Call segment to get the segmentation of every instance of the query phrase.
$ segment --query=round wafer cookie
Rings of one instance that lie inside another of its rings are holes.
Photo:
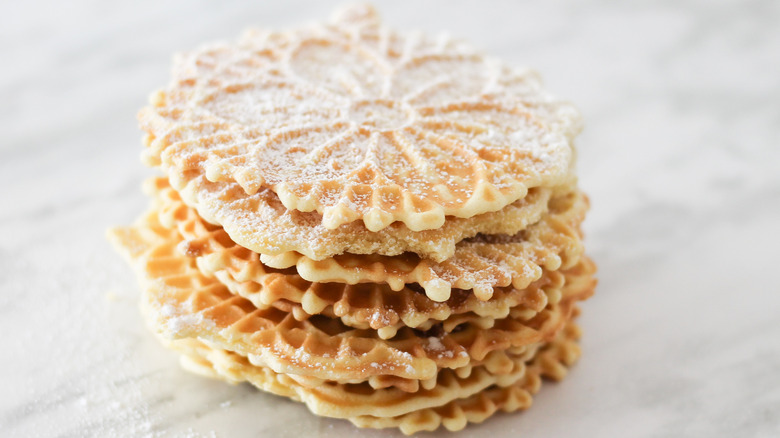
[[[419,284],[430,298],[436,301],[444,301],[449,299],[453,289],[473,290],[478,299],[489,300],[497,287],[511,286],[516,289],[524,289],[542,276],[542,268],[553,270],[570,267],[577,262],[582,251],[582,245],[579,228],[588,207],[587,197],[580,192],[573,192],[553,198],[549,203],[549,210],[540,220],[512,237],[493,235],[479,235],[459,243],[452,258],[439,263],[408,253],[391,257],[387,256],[346,254],[319,261],[291,252],[277,257],[260,255],[234,242],[222,228],[207,223],[192,209],[182,202],[177,192],[168,185],[165,179],[159,178],[147,181],[147,189],[157,202],[161,222],[168,227],[177,227],[187,241],[183,247],[187,253],[198,257],[198,263],[204,272],[218,275],[224,282],[247,283],[243,288],[266,295],[268,304],[277,298],[267,286],[270,279],[281,283],[284,273],[295,272],[309,282],[353,284],[365,283],[388,284],[392,290],[401,291],[408,284]],[[296,276],[292,284],[295,289],[310,287]],[[268,268],[267,264],[280,270],[295,266],[295,271],[280,271]],[[332,288],[336,286],[314,286]]]
[[[455,400],[443,406],[426,409],[391,418],[368,416],[347,419],[358,427],[377,428],[399,428],[404,434],[409,435],[423,431],[433,431],[442,426],[450,431],[460,431],[470,423],[480,423],[500,411],[509,413],[530,408],[532,401],[532,396],[540,390],[543,377],[558,381],[565,377],[569,369],[579,358],[582,352],[576,342],[580,335],[578,327],[571,322],[562,332],[561,337],[539,352],[527,366],[525,375],[517,384],[509,387],[492,386],[470,397]]]
[[[534,355],[541,344],[533,344],[510,349],[490,352],[482,361],[473,360],[467,365],[453,369],[444,369],[448,372],[454,372],[458,378],[468,378],[475,369],[481,368],[496,376],[512,373],[516,366],[517,360],[523,357],[530,357]],[[367,379],[342,380],[334,383],[345,384],[365,384],[374,389],[394,388],[400,391],[412,393],[424,389],[429,390],[435,387],[438,381],[438,373],[434,377],[424,380],[417,380],[400,378],[396,376],[372,376]],[[326,384],[335,382],[308,376],[293,374],[286,375],[304,387],[313,388],[319,388]]]
[[[455,290],[453,295],[445,302],[434,302],[414,289],[405,288],[400,291],[392,291],[386,286],[367,283],[355,285],[345,285],[337,283],[303,283],[304,288],[278,278],[272,280],[269,289],[251,281],[239,282],[224,271],[217,272],[216,277],[233,292],[248,299],[260,307],[275,307],[292,313],[296,319],[303,320],[319,314],[332,318],[338,318],[347,326],[360,329],[375,329],[380,339],[391,339],[404,326],[426,331],[437,325],[445,334],[466,323],[485,329],[493,327],[496,320],[510,316],[515,319],[529,320],[550,304],[554,304],[572,291],[581,291],[585,289],[578,281],[583,278],[592,283],[595,266],[587,257],[582,257],[578,265],[563,271],[545,271],[542,277],[524,289],[500,288],[489,301],[481,301],[471,291]]]
[[[395,290],[399,290],[407,284],[418,283],[430,298],[438,301],[447,299],[453,288],[472,290],[482,300],[490,299],[496,287],[512,286],[517,289],[522,289],[541,276],[542,269],[552,270],[569,268],[577,262],[583,251],[580,226],[589,207],[588,197],[581,192],[576,191],[551,198],[548,204],[549,210],[537,221],[513,236],[490,234],[481,234],[459,242],[452,257],[442,262],[437,262],[408,253],[395,256],[342,254],[323,260],[314,260],[299,253],[291,252],[275,256],[260,254],[260,260],[267,266],[278,268],[296,267],[296,272],[307,280],[315,282],[333,282],[353,284],[367,282],[388,284]],[[213,254],[204,260],[205,264],[213,263],[214,267],[224,266],[224,254]]]
[[[148,161],[178,175],[176,188],[182,191],[189,182],[201,176],[220,184],[236,183],[247,196],[270,188],[288,210],[321,213],[323,227],[331,229],[360,220],[369,231],[379,231],[397,222],[415,231],[441,228],[447,216],[466,218],[500,209],[526,196],[531,187],[554,187],[568,180],[572,154],[571,141],[580,128],[580,114],[569,104],[556,100],[543,90],[535,72],[512,68],[446,36],[431,37],[417,33],[400,33],[381,25],[373,10],[362,8],[360,14],[348,9],[327,23],[284,31],[249,31],[235,43],[208,46],[176,58],[171,85],[155,94],[139,116],[142,128],[154,137],[146,154]],[[234,234],[233,225],[224,218],[237,215],[230,207],[201,197],[202,187],[185,198],[208,217],[222,217],[221,224]]]
[[[498,211],[485,213],[471,218],[449,218],[441,228],[415,232],[400,224],[394,224],[377,232],[371,232],[360,223],[355,222],[343,225],[335,229],[328,229],[322,226],[320,213],[288,210],[270,190],[262,190],[249,196],[235,183],[214,183],[192,170],[183,174],[171,173],[170,180],[187,204],[195,208],[202,217],[213,224],[221,224],[236,243],[255,252],[268,255],[279,255],[290,252],[297,252],[315,260],[320,260],[343,253],[395,255],[412,252],[435,261],[442,261],[452,256],[457,242],[481,233],[492,234],[515,234],[538,220],[547,208],[547,202],[553,190],[545,188],[532,188],[527,196]],[[566,191],[573,183],[559,188],[554,191]],[[208,204],[215,208],[203,208]]]
[[[234,293],[250,300],[255,307],[263,309],[273,307],[291,313],[296,320],[303,320],[317,314],[338,319],[347,326],[360,329],[374,329],[382,340],[392,338],[400,328],[409,327],[425,331],[437,324],[446,334],[462,324],[471,324],[484,329],[491,328],[497,319],[504,318],[511,314],[514,319],[529,320],[551,303],[555,305],[561,296],[564,283],[570,284],[566,290],[582,291],[586,287],[579,285],[572,286],[579,276],[591,281],[596,266],[586,258],[581,258],[580,263],[585,265],[585,269],[568,269],[561,271],[544,271],[543,276],[524,289],[499,288],[489,301],[483,301],[470,291],[458,290],[444,302],[434,302],[414,288],[392,291],[387,285],[367,283],[348,285],[337,283],[313,283],[303,280],[293,272],[266,268],[254,258],[255,263],[239,263],[231,268],[218,269],[214,272],[204,268],[200,255],[212,248],[224,248],[230,242],[220,228],[203,222],[189,209],[185,208],[185,218],[163,207],[157,217],[152,213],[145,227],[161,227],[156,221],[168,222],[168,245],[178,248],[181,254],[195,257],[199,269],[206,274],[212,273]],[[235,245],[235,251],[251,258],[252,252]],[[179,233],[189,235],[194,240],[184,240]]]
[[[482,366],[474,367],[467,376],[458,376],[454,370],[443,370],[438,373],[435,386],[412,393],[395,388],[388,388],[377,390],[364,383],[345,384],[327,381],[317,386],[309,386],[301,385],[294,375],[276,373],[268,367],[253,365],[249,359],[233,352],[211,347],[201,342],[190,339],[166,342],[167,346],[188,356],[206,359],[214,365],[213,370],[223,377],[235,382],[250,380],[264,390],[263,385],[270,385],[272,393],[277,384],[292,390],[290,394],[283,394],[300,401],[305,400],[315,414],[326,416],[341,418],[369,415],[380,417],[392,417],[418,410],[441,405],[453,400],[470,396],[492,385],[509,386],[521,379],[525,372],[525,362],[531,358],[520,357],[513,359],[510,371],[502,374],[493,374]]]
[[[572,322],[551,343],[535,347],[531,354],[513,359],[511,372],[497,375],[479,366],[466,376],[459,376],[450,370],[440,372],[435,386],[409,394],[394,388],[376,390],[364,384],[349,385],[328,383],[315,387],[301,386],[294,376],[276,373],[268,368],[255,366],[247,358],[233,352],[212,348],[195,340],[162,341],[169,347],[181,353],[183,367],[195,373],[235,383],[248,382],[265,391],[303,402],[316,415],[347,419],[358,426],[375,428],[398,427],[406,434],[427,430],[434,430],[441,425],[452,431],[464,428],[468,422],[480,422],[500,409],[507,412],[529,407],[531,395],[539,390],[542,375],[559,381],[565,376],[567,368],[577,360],[580,354],[576,341],[579,337],[579,330]]]
[[[198,338],[247,356],[254,363],[270,367],[276,372],[307,375],[328,380],[364,379],[378,375],[390,375],[408,379],[425,380],[434,377],[440,368],[458,368],[469,364],[473,360],[482,361],[490,352],[547,341],[567,320],[577,299],[586,297],[592,292],[592,286],[544,310],[528,322],[508,318],[499,320],[487,331],[468,324],[451,333],[419,333],[406,327],[392,340],[380,340],[375,331],[354,329],[344,326],[340,321],[318,316],[299,322],[289,313],[274,309],[257,309],[248,300],[230,293],[226,287],[217,281],[202,275],[191,259],[181,256],[167,238],[165,228],[138,227],[113,230],[111,238],[119,248],[135,261],[145,289],[143,302],[159,330],[172,338]]]

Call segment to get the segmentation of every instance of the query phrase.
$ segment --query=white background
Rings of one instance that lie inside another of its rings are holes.
[[[583,358],[562,383],[545,385],[531,410],[518,415],[501,415],[460,435],[543,437],[727,437],[780,436],[780,230],[780,1],[614,2],[593,0],[565,2],[441,1],[381,1],[376,5],[388,23],[398,28],[449,32],[517,65],[533,66],[542,73],[551,92],[576,102],[586,118],[586,129],[578,141],[580,183],[591,196],[593,207],[586,223],[587,247],[600,266],[598,294],[583,306]],[[153,172],[139,164],[140,136],[134,116],[152,90],[167,83],[171,53],[216,39],[231,39],[247,26],[281,27],[327,16],[334,5],[323,1],[252,2],[158,1],[3,2],[0,8],[0,334],[0,436],[283,436],[396,436],[391,432],[364,432],[345,422],[314,418],[303,406],[241,386],[233,387],[186,374],[146,331],[137,312],[138,293],[132,272],[107,244],[102,234],[109,225],[130,223],[146,206],[138,185]]]

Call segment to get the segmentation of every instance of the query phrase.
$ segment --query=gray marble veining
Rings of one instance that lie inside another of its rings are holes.
[[[583,358],[563,383],[545,385],[529,412],[498,416],[485,424],[470,427],[463,436],[780,437],[780,296],[775,273],[780,254],[780,2],[772,1],[609,2],[604,0],[533,2],[435,1],[377,1],[385,20],[398,27],[450,32],[516,64],[540,69],[550,90],[579,104],[586,118],[586,130],[578,140],[581,184],[592,196],[593,208],[586,223],[587,247],[600,266],[598,294],[583,306]],[[138,184],[152,172],[138,163],[140,136],[134,117],[150,91],[166,82],[171,53],[211,40],[232,38],[245,26],[282,26],[327,15],[334,3],[309,1],[268,2],[142,1],[111,4],[82,1],[5,2],[0,8],[0,252],[0,347],[0,430],[3,436],[81,437],[85,436],[298,437],[397,436],[392,432],[358,430],[345,422],[315,418],[301,405],[239,386],[230,386],[181,372],[176,359],[148,334],[137,312],[137,286],[131,272],[103,239],[106,226],[131,222],[146,206]]]

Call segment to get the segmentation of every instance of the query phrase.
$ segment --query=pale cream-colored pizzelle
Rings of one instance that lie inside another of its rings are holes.
[[[571,321],[551,343],[543,344],[512,360],[512,367],[507,373],[495,374],[483,367],[476,367],[466,375],[459,375],[454,371],[446,370],[439,373],[436,383],[430,388],[411,393],[394,388],[374,389],[365,384],[341,384],[327,381],[315,387],[300,385],[297,376],[277,373],[266,367],[254,365],[245,357],[230,351],[214,348],[193,339],[175,340],[160,339],[167,347],[182,353],[181,362],[184,368],[198,374],[235,383],[248,382],[262,390],[303,402],[313,413],[323,416],[346,419],[361,427],[381,428],[398,427],[406,435],[425,430],[436,430],[440,425],[452,431],[461,430],[470,422],[475,423],[481,422],[499,410],[507,412],[530,407],[531,395],[539,390],[542,375],[559,381],[565,376],[567,369],[581,356],[576,342],[581,332]]]
[[[198,258],[198,264],[205,273],[216,275],[236,292],[234,285],[241,282],[243,289],[260,293],[257,298],[267,297],[267,303],[279,297],[269,293],[269,281],[282,282],[281,277],[292,272],[294,289],[301,290],[310,285],[300,282],[299,276],[310,282],[358,285],[355,289],[385,288],[366,284],[387,285],[393,290],[400,291],[411,285],[419,285],[430,299],[442,302],[450,299],[453,289],[472,290],[478,300],[490,300],[497,288],[510,287],[521,290],[543,277],[543,268],[549,271],[569,268],[576,264],[583,250],[579,228],[588,207],[588,199],[583,193],[575,191],[555,196],[545,206],[547,211],[539,220],[513,236],[481,235],[459,242],[452,258],[440,263],[409,253],[392,256],[344,254],[318,262],[293,251],[276,257],[259,254],[235,243],[222,227],[214,226],[202,219],[198,213],[181,201],[179,194],[169,186],[164,177],[148,180],[145,189],[152,195],[162,223],[169,228],[177,228],[184,238],[187,251]],[[316,285],[316,287],[333,289],[337,285]]]
[[[435,385],[429,389],[421,389],[412,393],[393,388],[388,388],[377,390],[364,383],[345,384],[325,381],[320,386],[305,386],[299,383],[295,375],[276,373],[269,368],[255,365],[247,358],[231,351],[212,347],[195,339],[169,340],[162,338],[163,342],[173,349],[195,357],[210,358],[216,369],[235,382],[246,380],[252,375],[258,382],[266,382],[283,386],[289,389],[293,397],[299,400],[306,399],[313,412],[318,415],[343,418],[365,415],[381,417],[392,417],[418,410],[442,405],[456,399],[470,396],[492,385],[508,386],[515,383],[525,375],[525,362],[531,358],[520,356],[512,360],[512,367],[509,372],[496,375],[481,366],[474,367],[466,377],[459,377],[454,370],[443,370],[438,373]]]
[[[373,428],[399,428],[403,434],[410,435],[422,431],[433,431],[442,426],[450,431],[460,431],[469,423],[481,423],[498,411],[513,412],[529,408],[532,401],[531,397],[540,390],[543,377],[558,381],[563,379],[572,365],[580,358],[581,351],[575,341],[580,335],[579,329],[571,322],[562,332],[561,338],[552,342],[549,348],[540,351],[526,368],[526,373],[523,379],[513,386],[508,387],[492,386],[468,398],[455,400],[443,406],[418,411],[405,415],[389,418],[366,416],[355,417],[347,419],[358,427]]]
[[[304,375],[333,381],[363,379],[373,376],[395,376],[406,379],[427,380],[435,377],[440,368],[456,369],[485,359],[490,353],[549,340],[569,318],[577,301],[588,297],[592,292],[594,283],[584,278],[580,290],[546,308],[529,320],[517,319],[510,317],[499,320],[488,330],[469,323],[450,333],[433,332],[421,334],[409,328],[402,328],[393,339],[382,340],[374,330],[359,330],[344,325],[338,320],[316,315],[304,321],[297,321],[292,314],[275,308],[257,309],[246,299],[233,294],[219,281],[202,275],[193,259],[182,255],[170,241],[169,231],[162,227],[142,226],[114,229],[109,236],[117,247],[134,263],[140,274],[144,291],[142,302],[158,330],[173,338],[198,338],[246,356],[255,363],[270,367],[276,372]]]
[[[366,283],[385,283],[395,290],[399,290],[409,284],[419,284],[429,297],[437,301],[447,300],[453,288],[471,290],[481,300],[490,300],[496,288],[511,286],[520,290],[541,277],[543,270],[568,269],[577,263],[583,251],[580,226],[589,207],[589,200],[582,192],[574,191],[551,198],[548,204],[548,211],[536,222],[514,235],[481,234],[459,242],[452,257],[442,262],[437,262],[409,253],[394,256],[343,254],[322,260],[314,260],[299,253],[291,252],[275,256],[260,254],[260,261],[270,267],[283,269],[294,266],[301,277],[314,282],[334,282],[351,284]],[[213,271],[235,263],[226,253],[215,253],[203,258],[204,267]]]
[[[414,232],[399,222],[377,232],[369,231],[361,222],[352,222],[333,229],[324,228],[320,213],[288,210],[274,193],[266,189],[248,196],[237,183],[217,183],[209,181],[197,171],[188,171],[184,174],[170,173],[170,180],[186,203],[197,210],[200,216],[213,224],[220,224],[236,243],[255,252],[272,256],[296,252],[315,260],[322,260],[342,253],[396,255],[408,252],[440,262],[452,256],[459,241],[481,233],[513,235],[539,220],[547,208],[547,203],[552,194],[566,191],[573,183],[552,190],[547,188],[531,188],[527,196],[498,211],[485,213],[471,218],[449,218],[441,228]]]
[[[337,12],[328,22],[282,31],[254,30],[232,43],[210,45],[175,58],[171,84],[153,95],[150,104],[139,113],[141,128],[151,135],[145,161],[166,169],[177,190],[208,219],[217,219],[239,243],[234,226],[244,220],[229,201],[217,201],[211,192],[239,190],[247,196],[269,190],[275,194],[287,210],[320,213],[322,227],[329,229],[360,220],[369,231],[380,231],[397,222],[414,231],[442,228],[447,217],[465,218],[500,210],[526,196],[530,188],[567,185],[573,160],[572,141],[580,129],[580,115],[572,105],[549,96],[533,71],[513,68],[450,37],[398,32],[381,24],[373,8],[363,5]]]
[[[367,385],[373,389],[379,389],[392,388],[404,392],[413,393],[422,390],[432,390],[437,384],[441,373],[453,373],[459,378],[468,378],[475,369],[483,369],[496,376],[509,374],[515,371],[517,360],[522,357],[532,357],[543,343],[538,343],[489,353],[483,360],[473,362],[465,366],[454,369],[441,369],[437,375],[429,379],[423,380],[406,379],[393,376],[372,376],[366,379],[343,380],[336,382],[312,377],[307,375],[293,374],[286,375],[302,386],[309,388],[319,388],[328,383]]]

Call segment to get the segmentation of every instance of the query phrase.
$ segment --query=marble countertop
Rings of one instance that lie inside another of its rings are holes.
[[[550,90],[577,103],[586,117],[586,129],[578,141],[581,184],[592,197],[593,208],[586,222],[587,247],[600,266],[598,294],[583,306],[583,357],[563,383],[545,385],[531,410],[518,415],[500,415],[460,436],[585,437],[780,437],[780,288],[775,281],[780,248],[780,1],[613,2],[594,0],[565,2],[379,1],[377,5],[388,22],[398,27],[450,32],[518,65],[532,65],[542,73]],[[255,2],[147,1],[115,3],[82,1],[4,2],[0,9],[0,290],[0,389],[0,435],[24,437],[142,436],[235,437],[392,437],[397,433],[361,431],[344,422],[313,417],[303,406],[241,386],[231,386],[190,375],[147,332],[137,311],[138,292],[133,274],[103,238],[108,225],[130,223],[146,206],[138,185],[153,172],[139,164],[140,136],[134,117],[150,91],[167,82],[171,53],[212,40],[232,38],[249,25],[282,26],[327,15],[334,4],[320,1]]]

